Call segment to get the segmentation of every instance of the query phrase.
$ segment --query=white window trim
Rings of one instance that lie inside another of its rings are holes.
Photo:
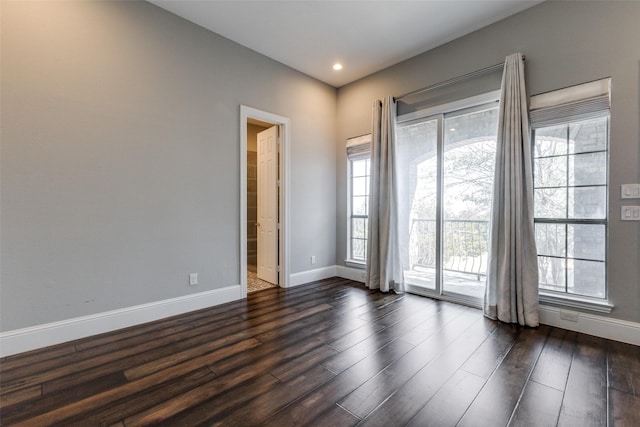
[[[607,175],[607,198],[606,217],[601,224],[605,226],[605,234],[606,238],[605,245],[605,297],[601,298],[592,297],[560,292],[556,292],[546,289],[539,288],[539,302],[542,303],[556,305],[562,307],[567,307],[588,310],[601,313],[610,313],[615,306],[609,302],[608,297],[609,292],[608,277],[609,258],[608,254],[609,214],[608,204],[610,187],[609,177]],[[532,150],[535,143],[535,130],[548,126],[545,124],[531,127],[531,138]],[[610,140],[608,140],[607,149],[607,163],[609,160]],[[568,119],[561,123],[569,123],[582,120],[578,118],[575,120]],[[610,122],[610,112],[603,112],[600,117],[607,116]],[[572,223],[580,223],[579,219]],[[567,225],[572,219],[567,219]],[[609,169],[609,163],[606,168]],[[535,175],[534,177],[534,186],[535,184]],[[532,155],[532,161],[534,160]]]
[[[351,233],[352,207],[352,161],[368,158],[370,159],[371,155],[371,151],[362,151],[355,154],[347,155],[347,180],[348,178],[347,192],[347,257],[344,261],[347,266],[362,269],[366,268],[366,261],[358,260],[350,258],[352,253],[351,248],[352,237]],[[349,141],[357,139],[361,141],[367,140],[364,143],[370,144],[371,138],[371,134],[349,139]],[[349,147],[349,142],[347,144]]]
[[[499,102],[501,91],[497,90],[479,95],[466,98],[410,113],[398,116],[396,122],[398,124],[402,124],[416,120],[425,119],[442,114],[452,114],[459,110],[465,110],[493,102]]]
[[[466,114],[476,111],[481,111],[491,108],[496,108],[490,104],[499,102],[501,90],[497,90],[439,105],[403,115],[397,117],[396,124],[401,125],[405,125],[433,120],[438,120],[438,127],[441,128],[443,123],[446,118],[455,117],[459,115]],[[481,309],[484,303],[483,298],[479,298],[452,292],[445,292],[443,289],[443,283],[440,284],[440,289],[434,290],[423,287],[415,283],[410,283],[405,283],[408,292],[444,301],[448,301]],[[439,272],[436,280],[441,281]]]
[[[345,259],[344,261],[346,266],[363,270],[366,269],[366,262],[359,261],[357,260]]]
[[[532,120],[531,127],[531,141],[533,149],[535,130],[543,127],[583,120],[591,118],[607,116],[610,124],[610,104],[611,78],[606,78],[600,80],[577,85],[570,87],[532,96],[530,100],[530,115],[542,112],[538,120]],[[606,228],[605,255],[605,298],[595,298],[552,291],[544,289],[539,289],[539,299],[541,303],[593,311],[609,314],[615,306],[608,301],[609,290],[608,275],[609,263],[608,244],[610,213],[608,204],[610,192],[610,185],[609,176],[607,176],[607,197],[606,216],[604,224]],[[582,102],[589,105],[586,113],[564,116],[568,112],[574,111],[573,106]],[[559,123],[551,119],[553,115],[546,114],[545,110],[556,111],[563,116]],[[607,140],[607,162],[609,162],[610,144],[610,139]],[[562,108],[567,105],[572,107],[566,111]],[[610,163],[607,163],[607,170],[610,170]]]
[[[557,305],[563,307],[568,307],[608,314],[612,311],[615,306],[606,299],[597,299],[568,294],[539,290],[539,302],[545,304]]]

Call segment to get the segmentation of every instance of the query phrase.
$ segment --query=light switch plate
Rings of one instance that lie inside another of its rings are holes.
[[[631,199],[640,198],[640,184],[622,184],[621,187],[621,198],[624,199]]]
[[[626,221],[640,221],[640,206],[622,206],[621,209],[621,220]]]

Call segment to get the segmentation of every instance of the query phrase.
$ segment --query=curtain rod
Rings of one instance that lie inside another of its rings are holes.
[[[412,96],[429,91],[468,79],[484,73],[498,69],[504,66],[504,62],[490,66],[459,76],[450,79],[445,81],[434,84],[418,90],[403,94],[399,96],[394,96],[394,101],[396,101],[406,97]],[[522,59],[524,60],[527,58],[523,54]]]

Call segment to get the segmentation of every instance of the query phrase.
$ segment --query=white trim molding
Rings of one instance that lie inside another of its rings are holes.
[[[2,357],[91,336],[157,320],[237,300],[242,298],[241,285],[235,285],[222,288],[134,306],[56,322],[0,333],[0,357]]]
[[[338,277],[364,283],[365,279],[364,277],[365,271],[359,268],[348,267],[340,265],[334,265],[292,274],[290,277],[289,286],[296,286],[333,277]]]
[[[540,304],[539,309],[540,323],[564,329],[640,346],[640,323],[632,322],[580,311],[575,311],[548,305]],[[338,265],[336,267],[336,276],[343,278],[361,282],[364,282],[364,271],[360,269]]]
[[[346,266],[351,268],[358,269],[364,271],[366,270],[366,264],[365,262],[357,261],[346,259],[344,262]]]
[[[454,101],[428,108],[405,114],[398,116],[397,121],[399,123],[403,123],[440,114],[459,110],[467,108],[470,106],[485,104],[499,101],[501,92],[500,90],[496,90],[490,92],[463,99]]]
[[[336,276],[342,278],[364,283],[365,281],[365,271],[361,268],[357,268],[346,266],[336,265]]]
[[[588,298],[582,298],[578,296],[568,295],[563,295],[557,296],[550,294],[540,293],[539,298],[539,302],[544,305],[556,305],[562,308],[566,307],[608,314],[613,310],[614,306],[605,300],[599,300]]]
[[[240,259],[239,272],[243,297],[247,296],[247,175],[247,124],[249,119],[253,119],[279,126],[280,130],[280,161],[279,165],[280,185],[279,219],[280,227],[280,238],[279,261],[280,267],[279,286],[285,288],[291,286],[289,282],[290,278],[289,270],[290,262],[290,197],[291,143],[291,123],[289,118],[264,111],[244,105],[240,105],[240,231]]]
[[[208,291],[76,318],[0,333],[0,357],[6,356],[66,342],[149,322],[237,300],[243,298],[241,284]],[[574,311],[552,306],[540,305],[540,323],[556,327],[640,346],[640,323],[621,320],[589,313]],[[325,279],[335,276],[364,283],[363,270],[339,265],[325,267],[292,274],[288,281],[290,287]]]
[[[297,273],[291,274],[289,282],[289,287],[291,287],[329,278],[336,276],[336,265],[331,265],[333,266],[329,266]]]
[[[540,323],[573,331],[640,346],[640,323],[631,322],[602,316],[589,313],[568,310],[552,306],[540,305],[539,309]]]

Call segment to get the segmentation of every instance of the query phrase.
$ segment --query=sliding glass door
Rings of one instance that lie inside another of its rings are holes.
[[[401,235],[404,241],[401,245],[406,281],[410,291],[449,298],[472,304],[479,304],[484,294],[488,253],[488,227],[490,214],[496,145],[497,117],[497,104],[492,103],[439,114],[409,122],[399,123],[397,130],[399,183],[401,189],[399,198]]]
[[[437,291],[439,274],[437,268],[439,254],[438,249],[438,179],[439,173],[438,142],[441,132],[440,119],[421,121],[397,127],[399,194],[399,220],[401,240],[401,252],[405,269],[405,276],[408,281],[426,289]]]
[[[442,205],[443,209],[443,287],[446,292],[483,299],[488,257],[488,226],[490,217],[496,146],[497,116],[497,108],[447,115],[444,119],[443,187]]]

